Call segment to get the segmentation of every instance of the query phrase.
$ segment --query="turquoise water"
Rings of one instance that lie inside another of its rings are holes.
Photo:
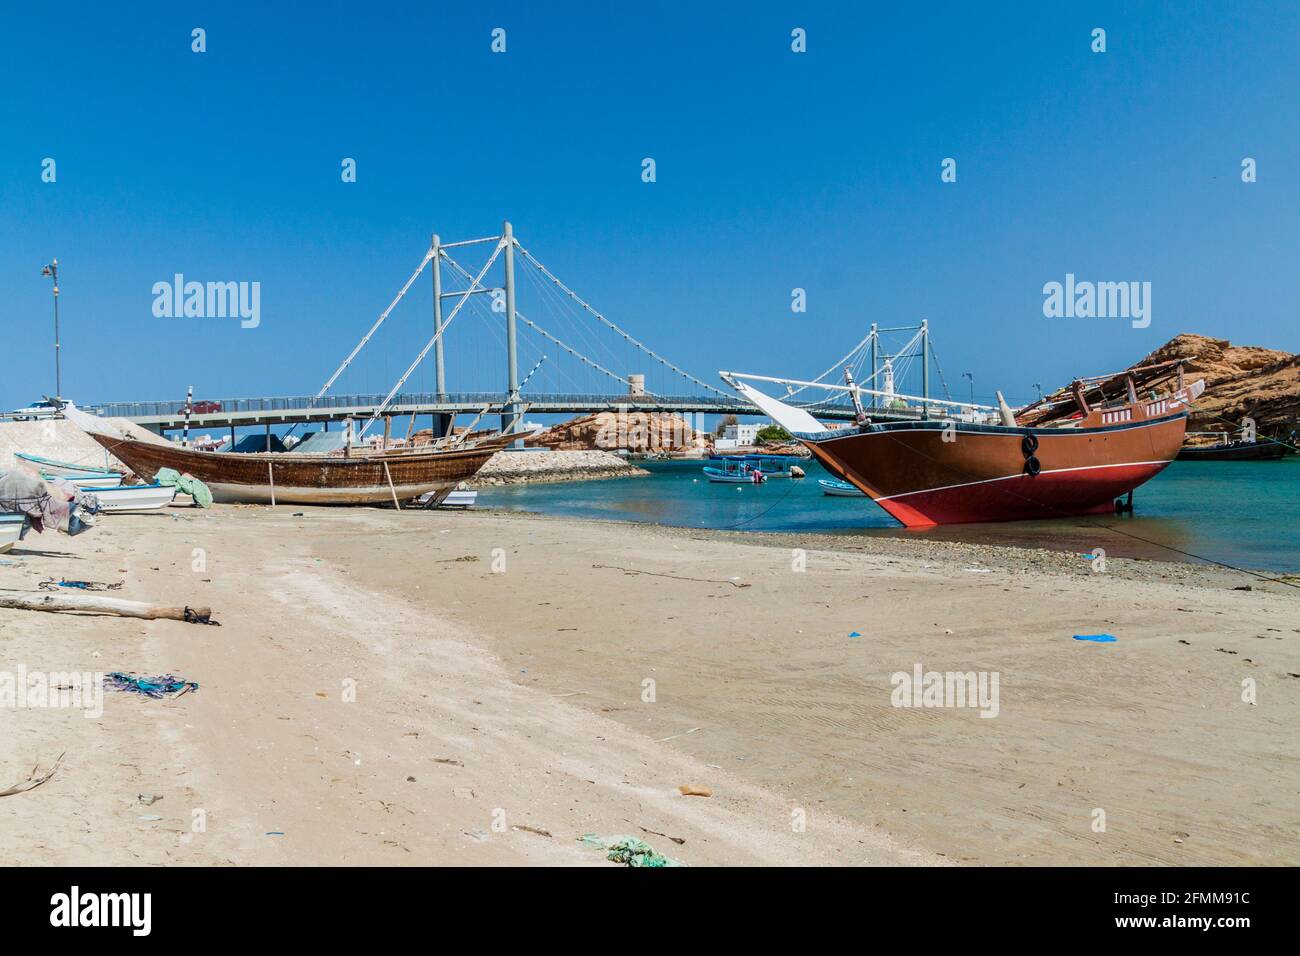
[[[688,527],[766,532],[799,532],[868,536],[881,534],[1088,551],[1101,546],[1109,555],[1164,560],[1194,560],[1198,557],[1255,569],[1300,571],[1300,458],[1275,462],[1177,462],[1135,492],[1135,515],[953,526],[907,531],[869,500],[823,496],[816,479],[831,477],[817,463],[805,462],[806,480],[774,479],[761,486],[709,483],[701,473],[702,462],[646,462],[649,478],[507,486],[481,490],[479,504],[484,507],[613,520],[624,520]]]

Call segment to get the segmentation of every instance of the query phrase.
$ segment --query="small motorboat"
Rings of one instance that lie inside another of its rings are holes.
[[[70,481],[78,487],[89,490],[97,490],[117,487],[122,484],[123,475],[115,472],[89,473],[68,476],[58,475],[43,471],[41,476],[47,480],[60,479]]]
[[[727,456],[713,453],[710,457],[711,467],[717,468],[719,463],[725,464],[729,462],[747,464],[753,469],[761,471],[765,478],[792,478],[792,468],[804,459],[793,455],[767,455],[755,454]]]
[[[818,479],[823,495],[839,497],[866,497],[865,493],[851,484],[843,481],[831,479]]]
[[[99,512],[115,512],[153,510],[159,509],[171,504],[178,492],[175,486],[155,484],[123,485],[110,488],[87,488],[86,491],[99,500]]]
[[[711,483],[762,484],[769,476],[758,465],[757,463],[738,457],[732,458],[713,459],[717,465],[703,467],[703,472]]]
[[[455,489],[445,494],[440,501],[434,501],[436,494],[431,492],[421,496],[418,500],[420,504],[430,508],[469,508],[475,505],[478,492],[473,489]]]
[[[1177,461],[1246,461],[1279,460],[1283,458],[1288,446],[1271,439],[1261,439],[1256,441],[1226,441],[1211,445],[1184,445],[1177,454]]]
[[[0,513],[0,553],[7,552],[17,543],[21,536],[27,520],[27,516],[21,513]]]

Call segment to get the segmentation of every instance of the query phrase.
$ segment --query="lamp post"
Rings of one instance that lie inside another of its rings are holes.
[[[55,398],[61,398],[61,373],[58,304],[59,289],[58,284],[58,263],[56,258],[48,265],[44,267],[41,274],[52,278],[53,286],[54,318],[56,370],[56,383]]]
[[[963,372],[961,377],[967,378],[970,382],[970,386],[971,404],[974,405],[974,381],[973,372],[967,371],[968,372]]]

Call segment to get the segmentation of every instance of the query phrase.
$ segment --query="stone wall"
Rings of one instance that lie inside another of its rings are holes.
[[[629,463],[618,455],[598,450],[580,451],[534,451],[514,452],[504,451],[496,453],[469,484],[472,487],[535,482],[549,482],[643,476],[649,473]]]

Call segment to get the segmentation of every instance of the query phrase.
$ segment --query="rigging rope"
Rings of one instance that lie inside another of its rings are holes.
[[[626,340],[668,368],[692,382],[710,391],[727,397],[727,393],[699,379],[677,366],[642,343],[604,316],[583,300],[552,273],[516,240],[515,245],[526,259],[551,280],[554,284],[599,321],[619,334]]]
[[[534,330],[587,365],[625,385],[631,387],[630,381],[590,359],[553,335],[528,318],[516,308],[515,315],[518,320],[522,321]],[[473,281],[473,277],[462,267],[450,257],[443,253],[443,258],[457,271],[461,273],[465,278]]]
[[[449,316],[445,318],[442,325],[428,341],[419,354],[368,420],[361,430],[358,438],[361,439],[389,405],[404,383],[424,359],[428,352],[443,335],[469,298],[471,293],[467,292],[462,294]],[[478,284],[497,259],[504,247],[504,242],[499,242],[489,258],[473,281],[474,286]],[[432,249],[427,257],[432,259]],[[415,280],[413,276],[408,285]],[[405,292],[405,287],[399,296]]]

